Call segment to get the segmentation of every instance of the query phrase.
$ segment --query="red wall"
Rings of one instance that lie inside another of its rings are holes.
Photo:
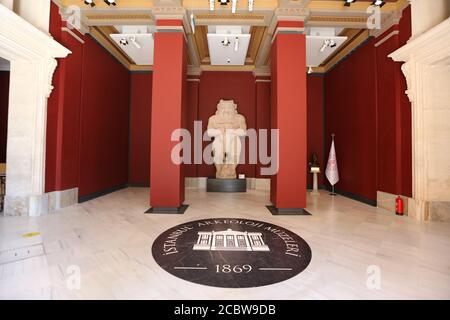
[[[194,121],[196,121],[200,118],[198,117],[199,109],[199,98],[200,80],[197,78],[191,78],[187,83],[187,97],[186,120],[186,126],[190,133],[193,138],[194,136]],[[194,162],[194,141],[192,141],[192,149],[191,156],[192,164],[186,164],[184,167],[184,173],[186,177],[198,177],[198,166]],[[201,131],[200,134],[204,134]]]
[[[323,160],[324,158],[324,76],[312,74],[307,77],[307,118],[308,124],[307,128],[308,132],[307,137],[307,158],[309,164],[312,160],[312,155],[315,154],[318,156],[318,160],[321,167],[321,172],[319,175],[318,184],[322,186],[324,182],[323,180],[326,164]],[[307,184],[309,188],[312,188],[312,174],[308,173],[307,176]]]
[[[119,63],[104,49],[90,37],[86,37],[84,49],[83,77],[80,132],[80,162],[79,195],[84,196],[111,188],[126,184],[128,180],[129,122],[130,75],[127,69]]]
[[[0,71],[0,163],[6,163],[7,135],[8,113],[9,88],[10,71]]]
[[[203,132],[207,127],[209,117],[215,114],[218,102],[222,99],[226,100],[233,99],[238,106],[238,112],[246,117],[247,128],[256,128],[256,122],[255,87],[255,78],[251,72],[203,72],[200,78],[198,119],[202,121],[203,125]],[[198,175],[202,177],[215,177],[215,169],[213,165],[198,165]],[[255,177],[255,164],[242,164],[237,167],[238,174],[244,174],[248,177]],[[247,138],[246,149],[246,154],[247,158],[246,163],[248,163],[248,140]],[[204,148],[210,143],[204,143]]]
[[[399,35],[394,35],[376,47],[377,65],[377,106],[378,156],[377,161],[378,183],[378,190],[393,194],[412,195],[412,164],[411,119],[411,105],[405,93],[406,89],[406,81],[401,70],[401,64],[390,59],[388,55],[405,44],[411,35],[410,13],[410,6],[404,12],[399,25],[393,27],[377,38],[382,39],[390,34],[395,30],[399,31]]]
[[[148,186],[150,183],[150,143],[151,121],[152,78],[152,73],[131,73],[130,124],[130,148],[129,183],[132,185],[137,185]]]
[[[257,130],[264,129],[268,130],[267,148],[267,152],[269,156],[271,151],[270,146],[271,113],[271,82],[266,81],[270,81],[270,77],[261,77],[256,79],[256,124]],[[261,168],[265,167],[269,167],[269,165],[263,165],[258,162],[255,169],[256,171],[256,177],[261,178],[270,178],[270,176],[265,176],[261,174]],[[259,142],[258,144],[258,153],[259,151]]]
[[[326,153],[324,159],[324,165],[326,163],[331,142],[331,133],[335,134],[335,143],[340,180],[335,187],[341,191],[353,194],[371,201],[376,201],[377,182],[376,175],[377,146],[376,137],[376,57],[372,39],[355,51],[325,76],[325,139]]]
[[[61,32],[61,28],[63,24],[59,15],[58,8],[52,1],[51,6],[51,18],[50,31],[55,39],[57,40],[72,52],[67,58],[58,60],[58,65],[53,78],[53,83],[54,89],[48,101],[47,113],[46,178],[46,192],[74,188],[78,186],[79,172],[79,153],[80,121],[82,68],[84,47],[83,44],[66,32]],[[78,34],[79,38],[84,38],[82,35]]]
[[[46,192],[79,187],[79,197],[87,196],[128,183],[128,156],[130,92],[130,78],[128,70],[90,37],[77,34],[85,43],[80,42],[67,32],[62,32],[60,28],[65,26],[60,17],[57,6],[52,1],[50,17],[50,32],[55,39],[73,52],[67,58],[59,60],[53,79],[54,88],[48,102],[46,163]]]
[[[406,87],[405,79],[401,71],[401,64],[392,61],[388,55],[406,43],[411,34],[411,23],[410,6],[404,12],[399,25],[392,28],[376,39],[372,38],[355,51],[326,75],[325,84],[326,152],[324,156],[325,165],[331,141],[330,134],[334,132],[340,180],[335,187],[340,191],[375,203],[377,190],[411,197],[412,181],[411,124],[411,105],[405,93]],[[394,30],[398,30],[400,34],[392,36],[384,42],[378,43]]]
[[[257,129],[270,129],[271,113],[271,86],[270,77],[260,77],[256,78],[250,73],[228,72],[205,72],[202,77],[192,77],[187,83],[187,107],[186,120],[187,126],[193,138],[194,121],[203,120],[205,130],[208,118],[215,112],[216,104],[215,100],[221,97],[232,98],[234,95],[228,91],[222,91],[217,89],[223,82],[221,75],[225,74],[228,85],[237,81],[238,85],[233,85],[234,88],[239,87],[239,93],[245,98],[239,98],[250,106],[254,103],[254,109],[247,109],[246,116]],[[149,161],[150,127],[148,123],[150,116],[151,94],[152,74],[132,73],[131,78],[130,153],[130,173],[129,182],[133,185],[149,185]],[[309,75],[308,80],[308,160],[310,160],[313,153],[317,153],[322,166],[324,166],[323,160],[324,148],[323,143],[324,117],[323,113],[324,77],[317,75]],[[184,166],[185,177],[213,176],[215,172],[213,166],[192,164]],[[252,176],[260,177],[260,164],[246,166],[251,168]],[[310,173],[308,175],[308,185],[312,184]],[[201,95],[203,95],[203,105],[199,104]],[[318,183],[323,184],[321,176]],[[211,88],[216,88],[215,92],[211,92]],[[194,157],[193,151],[191,155],[193,161]]]

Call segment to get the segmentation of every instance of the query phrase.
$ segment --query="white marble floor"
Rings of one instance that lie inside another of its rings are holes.
[[[252,190],[245,194],[209,194],[200,190],[187,190],[186,197],[190,206],[184,215],[144,215],[147,205],[148,189],[130,188],[42,217],[0,217],[0,299],[375,299],[450,299],[450,223],[420,223],[406,217],[398,217],[383,210],[371,207],[340,196],[332,199],[325,191],[318,197],[308,197],[308,209],[313,216],[272,216],[264,206],[268,201],[268,192]],[[159,267],[152,258],[151,247],[153,240],[166,229],[191,220],[215,217],[239,217],[264,221],[285,227],[295,232],[308,242],[312,250],[312,261],[306,270],[295,277],[283,282],[265,287],[245,289],[223,289],[194,284],[174,277]],[[32,257],[7,263],[9,250],[30,247]],[[367,288],[370,266],[380,269],[381,289]],[[73,289],[74,281],[78,267],[80,272],[80,288]],[[41,232],[38,236],[23,239],[22,235],[31,232]]]

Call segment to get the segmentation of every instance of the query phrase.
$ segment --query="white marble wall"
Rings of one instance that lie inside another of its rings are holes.
[[[450,81],[450,25],[448,2],[445,6],[441,0],[434,1],[412,0],[413,23],[414,37],[404,46],[390,55],[396,61],[401,61],[405,62],[402,69],[407,81],[408,87],[407,94],[412,103],[413,133],[413,199],[408,200],[409,214],[421,221],[436,220],[450,221],[450,154],[449,150],[450,142],[450,92],[448,88]]]
[[[449,17],[450,4],[450,0],[410,0],[413,9],[412,12],[412,38],[416,37],[422,34],[438,24],[444,20]]]
[[[39,0],[32,3],[28,2],[26,21],[23,17],[18,16],[5,6],[0,5],[0,56],[10,61],[11,66],[10,81],[8,127],[6,186],[5,208],[4,213],[8,215],[28,215],[33,216],[48,212],[49,206],[49,195],[45,193],[45,161],[47,106],[47,100],[52,90],[52,79],[57,63],[55,58],[65,58],[70,52],[46,33],[42,24],[39,29],[33,24],[46,20],[48,26],[49,1]],[[48,15],[42,14],[43,9]]]

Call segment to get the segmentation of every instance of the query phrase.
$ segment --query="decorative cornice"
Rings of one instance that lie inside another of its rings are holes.
[[[387,41],[394,36],[399,34],[400,32],[397,30],[395,30],[393,31],[387,35],[382,39],[375,44],[375,47],[378,47]]]
[[[432,64],[441,61],[446,58],[450,57],[450,47],[448,44],[450,41],[450,18],[447,19],[423,34],[411,40],[404,46],[389,55],[394,61],[408,61],[413,60],[420,63],[427,64]]]
[[[190,76],[200,76],[202,73],[202,69],[198,66],[193,65],[189,65],[187,70],[187,74]]]
[[[66,32],[70,35],[75,39],[81,43],[83,44],[86,42],[81,38],[74,32],[69,28],[66,27],[62,27],[61,30],[62,32]]]
[[[271,76],[271,68],[269,66],[266,66],[262,67],[256,67],[253,73],[255,77],[264,77]]]
[[[444,64],[450,57],[450,46],[447,45],[450,43],[450,33],[447,31],[450,30],[450,17],[448,19],[421,35],[411,40],[405,45],[389,55],[389,57],[398,62],[407,62],[401,66],[407,82],[407,94],[411,102],[415,102],[417,99],[417,81],[421,80],[417,78],[421,75],[417,70],[422,65]]]

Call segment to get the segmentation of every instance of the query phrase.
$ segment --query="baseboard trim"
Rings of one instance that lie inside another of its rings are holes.
[[[187,209],[190,206],[188,205],[182,205],[179,207],[152,207],[146,211],[145,210],[145,214],[184,214],[184,213]]]
[[[129,183],[128,182],[127,187],[140,188],[149,188],[150,186],[150,184],[148,183]]]
[[[359,195],[354,194],[349,192],[343,191],[335,188],[334,192],[342,196],[349,198],[353,200],[367,204],[371,206],[377,207],[377,202],[376,200],[372,200]],[[326,189],[327,190],[331,192],[332,188],[327,186]]]
[[[267,205],[266,208],[270,211],[272,215],[292,215],[307,216],[311,216],[311,214],[306,210],[302,208],[276,208],[275,206],[271,205]]]
[[[128,183],[123,183],[125,184],[122,184],[115,186],[99,191],[93,193],[88,195],[78,197],[78,202],[81,203],[89,201],[94,199],[111,193],[119,190],[124,189],[128,187]]]

